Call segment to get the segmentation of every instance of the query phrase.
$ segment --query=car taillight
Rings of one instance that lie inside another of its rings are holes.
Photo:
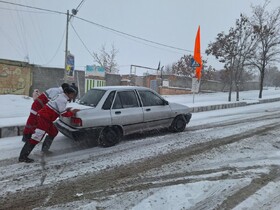
[[[71,118],[71,125],[76,126],[82,126],[82,120],[80,118],[72,117]]]

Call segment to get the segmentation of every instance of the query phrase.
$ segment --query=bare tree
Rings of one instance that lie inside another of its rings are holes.
[[[256,6],[252,7],[253,11],[253,15],[251,19],[251,24],[254,30],[254,32],[257,36],[259,40],[259,45],[256,53],[253,59],[251,59],[251,64],[255,67],[260,71],[260,85],[259,98],[262,98],[262,94],[266,67],[270,64],[279,61],[280,49],[279,50],[280,40],[280,9],[279,7],[270,13],[266,11],[267,5],[270,3],[267,1],[261,6]]]
[[[194,68],[191,67],[191,60],[193,57],[193,56],[189,54],[190,55],[183,55],[180,59],[180,60],[173,64],[172,67],[172,72],[175,74],[179,75],[183,75],[191,78],[192,77],[194,76]]]
[[[99,53],[95,52],[93,52],[94,61],[96,62],[105,69],[106,73],[118,73],[117,64],[116,59],[115,61],[118,51],[113,44],[111,47],[111,51],[109,52],[106,51],[106,47],[107,46],[103,45],[102,46]]]
[[[211,42],[206,50],[207,55],[211,54],[217,58],[220,62],[224,63],[224,66],[227,78],[228,81],[229,91],[228,101],[231,101],[232,86],[233,80],[233,66],[235,59],[236,53],[235,55],[236,49],[236,44],[234,38],[235,31],[232,27],[227,35],[223,32],[218,34],[215,42]]]
[[[191,64],[193,56],[194,55],[188,54],[190,55],[183,55],[180,59],[180,60],[173,64],[172,67],[172,71],[174,74],[187,76],[192,78],[193,77],[195,73],[195,70],[192,66],[191,68]],[[209,73],[205,72],[208,70],[207,65],[207,60],[203,60],[202,62],[203,64],[202,77],[201,79],[205,78],[206,80],[207,76],[205,76]]]
[[[169,64],[165,66],[163,72],[164,75],[171,75],[172,73],[172,64]]]
[[[236,20],[235,27],[231,27],[227,35],[223,32],[218,34],[215,42],[209,44],[205,53],[214,55],[220,62],[224,63],[225,73],[225,78],[228,82],[229,88],[229,92],[228,101],[231,101],[231,95],[234,83],[237,94],[236,95],[236,100],[239,101],[239,88],[242,78],[245,66],[247,65],[246,60],[251,58],[254,54],[257,45],[256,36],[251,32],[253,31],[248,23],[248,18],[242,14],[241,14],[239,19]]]
[[[239,101],[239,97],[240,85],[242,83],[244,76],[245,67],[249,65],[248,60],[252,59],[254,56],[256,49],[258,45],[258,41],[256,36],[253,32],[252,26],[251,28],[248,21],[248,18],[241,14],[240,17],[241,18],[236,21],[236,31],[235,29],[236,34],[235,38],[236,42],[236,49],[237,49],[235,62],[234,65],[234,81],[236,92],[236,101]]]

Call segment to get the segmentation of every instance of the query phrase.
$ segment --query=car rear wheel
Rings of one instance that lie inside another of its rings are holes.
[[[187,123],[185,118],[181,115],[176,117],[175,118],[172,123],[170,127],[171,131],[176,132],[180,132],[184,131]]]
[[[110,147],[113,146],[118,143],[121,139],[121,130],[116,127],[106,127],[101,131],[98,142],[100,146],[106,147]]]

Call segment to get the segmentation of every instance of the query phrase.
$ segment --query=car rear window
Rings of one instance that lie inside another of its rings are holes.
[[[78,102],[80,104],[93,107],[96,107],[99,102],[105,93],[106,91],[104,90],[92,89],[88,91]]]

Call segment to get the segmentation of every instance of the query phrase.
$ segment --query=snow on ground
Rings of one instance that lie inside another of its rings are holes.
[[[269,207],[270,210],[279,210],[280,187],[280,181],[276,181],[278,182],[271,182],[264,187],[256,193],[238,205],[232,210],[253,209],[260,209],[260,206],[261,208],[263,202],[269,200],[272,205],[270,206]],[[276,201],[275,199],[276,197]]]
[[[186,105],[190,107],[204,106],[208,105],[223,104],[229,103],[236,102],[236,94],[234,91],[231,96],[232,100],[231,102],[228,102],[228,92],[217,92],[215,93],[199,93],[194,95],[190,94],[184,95],[164,95],[164,96],[168,101],[173,102],[174,102]],[[240,102],[244,101],[248,103],[251,103],[259,101],[258,100],[259,91],[253,90],[249,91],[241,91],[240,94],[239,98]],[[279,98],[280,96],[280,91],[279,89],[271,88],[267,88],[263,90],[263,95],[262,99]]]
[[[30,97],[21,95],[0,95],[0,105],[1,109],[0,118],[0,127],[4,127],[14,125],[24,125],[26,121],[30,111],[31,106],[34,100]]]
[[[140,192],[131,192],[132,196],[138,197],[139,203],[131,208],[135,210],[146,209],[159,209],[163,210],[176,209],[187,209],[218,192],[223,192],[230,194],[234,193],[241,186],[245,186],[251,182],[250,178],[243,179],[229,179],[221,181],[200,181],[193,183],[174,185]],[[71,150],[75,144],[60,134],[59,134],[55,143],[57,146],[53,153],[62,152],[60,156],[49,157],[51,164],[55,167],[57,161],[65,160],[65,164],[69,158],[74,159],[77,163],[92,152],[103,155],[107,152],[121,151],[123,146],[130,147],[135,151],[133,156],[124,154],[115,158],[114,162],[100,158],[94,162],[84,163],[81,169],[91,173],[114,165],[123,164],[132,160],[141,159],[145,154],[138,147],[146,144],[145,140],[137,141],[136,149],[133,141],[119,144],[109,151],[98,148],[84,149],[78,149],[68,157],[67,153],[63,155],[63,150]],[[0,127],[4,127],[12,125],[21,125],[25,124],[33,99],[25,96],[5,95],[0,95]],[[258,110],[275,111],[275,103],[258,105],[257,110],[251,108],[243,107],[232,109],[207,112],[193,114],[193,117],[189,126],[198,126],[203,121],[209,121],[209,123],[214,123],[222,119],[228,121],[236,119],[245,114],[249,116],[253,115],[258,116]],[[209,105],[227,103],[228,93],[210,93],[204,94],[189,95],[163,96],[169,101],[183,104],[191,107],[205,105]],[[235,210],[242,209],[257,209],[259,203],[268,199],[270,194],[279,194],[280,182],[270,182],[269,184],[235,207]],[[17,158],[22,146],[21,137],[0,138],[0,160],[12,158]],[[176,134],[173,141],[169,141],[168,146],[163,141],[158,150],[145,151],[149,154],[154,155],[167,152],[169,148],[180,147],[187,144],[199,143],[197,142],[192,142],[191,137],[188,141],[180,137],[184,134]],[[252,150],[250,154],[254,157],[252,161],[262,161],[264,167],[259,169],[253,169],[260,172],[267,170],[265,165],[274,164],[278,164],[280,153],[274,148],[275,152],[266,154],[262,157],[257,157]],[[55,206],[45,209],[96,209],[100,204],[94,201],[81,201],[61,206]],[[242,167],[250,165],[249,161],[244,161],[248,155],[247,153],[240,154],[240,161],[242,164],[236,163],[231,163],[231,154],[229,149],[228,156],[222,156],[222,164],[236,164]],[[247,102],[258,101],[258,91],[247,91],[240,93],[240,99]],[[86,173],[82,171],[70,171],[64,173],[63,176],[57,175],[52,180],[49,176],[46,183],[75,176]],[[217,163],[208,159],[193,164],[189,169],[200,168],[209,169]],[[263,98],[276,98],[280,97],[280,91],[271,88],[263,91]],[[200,136],[202,140],[213,137],[219,138],[226,134],[226,132],[216,133],[214,129],[207,131],[207,136]],[[16,173],[18,169],[24,170],[25,164],[15,164],[12,166],[8,166],[10,173]],[[249,125],[256,128],[264,126],[260,121]],[[241,132],[242,127],[232,128],[231,132],[236,133]],[[279,201],[275,201],[275,206],[269,206],[273,209],[279,209]],[[39,148],[35,148],[34,155],[40,157]],[[10,192],[17,190],[19,186],[11,186]],[[163,137],[154,137],[154,141],[160,142]],[[195,130],[191,135],[202,135]],[[35,164],[31,167],[40,168],[40,164]],[[76,192],[78,196],[82,196],[84,192]],[[260,143],[256,148],[263,149]],[[269,161],[269,157],[273,157],[274,161]],[[0,182],[0,185],[5,184],[5,180]],[[169,166],[174,168],[175,171],[177,166]],[[118,195],[110,200],[117,199]],[[235,93],[231,97],[235,99]],[[107,201],[109,206],[111,205],[110,201]],[[219,120],[216,114],[219,113]],[[121,210],[121,206],[116,208]],[[163,171],[160,175],[164,175]]]
[[[0,118],[0,127],[3,127],[13,125],[24,125],[29,114],[33,99],[30,97],[22,95],[0,95],[0,105],[1,109]],[[180,95],[163,95],[164,98],[169,101],[193,107],[211,105],[231,103],[235,103],[236,92],[232,92],[232,101],[228,102],[228,92],[218,92],[216,93],[201,93],[193,95],[192,94]],[[250,91],[244,91],[240,92],[240,101],[244,101],[248,103],[254,102],[258,101],[258,97],[259,91],[254,90]],[[276,98],[280,98],[280,89],[271,88],[263,89],[263,99]],[[71,103],[68,105],[71,106]]]

